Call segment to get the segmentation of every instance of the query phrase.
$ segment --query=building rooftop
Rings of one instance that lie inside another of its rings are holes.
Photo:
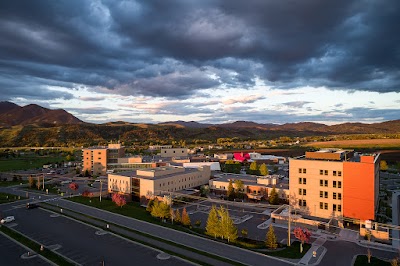
[[[226,182],[230,182],[228,181],[231,180],[234,182],[234,180],[238,180],[238,179],[242,180],[244,185],[249,186],[261,186],[271,188],[275,186],[276,188],[289,189],[289,183],[287,179],[281,179],[280,180],[279,175],[272,175],[265,177],[252,175],[242,174],[237,174],[223,173],[221,174],[213,175],[217,178],[211,180]],[[259,183],[258,184],[257,179],[273,179],[275,178],[276,180],[276,185],[271,184],[265,184]]]
[[[128,176],[126,177],[138,178],[155,180],[156,179],[162,179],[171,177],[184,174],[198,172],[198,169],[184,168],[178,168],[180,169],[184,169],[184,171],[181,171],[168,174],[159,176],[150,176],[140,175],[140,172],[160,172],[168,170],[174,170],[174,167],[158,167],[156,168],[140,169],[132,171],[128,171],[120,172],[113,175]]]

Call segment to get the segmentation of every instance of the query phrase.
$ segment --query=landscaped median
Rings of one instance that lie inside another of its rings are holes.
[[[4,233],[18,242],[34,251],[36,253],[44,257],[58,265],[63,266],[75,265],[76,264],[70,262],[61,256],[46,248],[41,249],[41,245],[34,241],[26,237],[14,230],[5,226],[0,226],[0,231]]]
[[[16,201],[21,200],[26,198],[18,196],[12,194],[4,193],[0,192],[0,204],[13,202]]]
[[[68,198],[68,200],[112,212],[129,217],[148,222],[181,231],[192,234],[195,234],[202,237],[229,244],[253,251],[271,256],[293,259],[301,259],[311,246],[310,244],[303,244],[303,252],[300,253],[300,242],[294,242],[289,248],[285,245],[279,244],[275,250],[270,250],[266,248],[264,241],[258,241],[246,238],[240,237],[233,241],[228,242],[220,239],[216,239],[205,234],[205,230],[194,226],[184,226],[175,222],[176,223],[163,222],[161,219],[151,216],[149,212],[137,202],[132,202],[127,204],[122,207],[118,207],[112,200],[103,198],[100,203],[99,198],[95,198],[76,196],[78,197]]]
[[[186,256],[181,252],[176,251],[175,247],[189,252],[198,254],[204,258],[210,258],[215,261],[220,261],[232,265],[243,266],[243,264],[215,255],[186,246],[172,242],[168,240],[160,238],[129,228],[102,220],[83,213],[76,212],[72,210],[64,208],[62,212],[59,208],[47,203],[41,203],[40,205],[42,208],[57,212],[67,217],[69,217],[82,222],[86,224],[101,228],[105,231],[108,231],[114,234],[149,247],[151,247],[177,257],[202,265],[213,265],[202,260]],[[166,249],[156,242],[158,242],[167,245]],[[136,237],[129,236],[127,235],[136,235]]]

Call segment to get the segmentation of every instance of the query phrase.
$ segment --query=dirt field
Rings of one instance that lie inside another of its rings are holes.
[[[305,145],[305,146],[309,147],[324,148],[332,147],[330,148],[365,148],[376,149],[395,148],[399,148],[400,150],[400,139],[369,139],[365,140],[347,140],[337,141],[317,142],[309,143]]]

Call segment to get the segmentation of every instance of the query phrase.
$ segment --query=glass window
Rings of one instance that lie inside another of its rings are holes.
[[[333,182],[333,188],[336,188],[337,184],[336,183],[338,182],[334,181]]]
[[[338,205],[338,211],[341,212],[341,205]]]
[[[320,202],[320,209],[323,209],[323,204],[324,203]]]
[[[299,184],[302,184],[302,178],[299,178]]]
[[[303,189],[299,188],[299,195],[302,195],[302,190]]]
[[[324,173],[326,175],[328,175],[328,170],[325,170]]]
[[[324,203],[324,209],[327,210],[328,210],[328,203]]]
[[[303,184],[304,184],[308,183],[306,182],[306,178],[303,178]]]
[[[323,191],[320,191],[320,198],[323,198]]]
[[[326,180],[324,181],[325,187],[328,187],[328,180]]]
[[[333,176],[336,176],[337,174],[337,172],[335,171],[333,171]]]
[[[328,192],[326,190],[324,193],[324,197],[327,198],[328,198]]]
[[[323,175],[323,170],[320,170],[320,175]]]
[[[338,171],[338,176],[342,176],[342,172],[340,171]]]
[[[341,188],[341,181],[338,181],[338,188]]]
[[[336,211],[336,204],[333,204],[333,211]]]
[[[303,172],[303,174],[306,174],[306,169],[304,167]]]
[[[338,199],[341,200],[342,198],[341,193],[338,193]]]
[[[303,195],[306,196],[306,189],[303,189]]]
[[[335,192],[333,192],[333,199],[336,199],[337,197],[337,193]]]
[[[320,180],[320,186],[323,186],[323,180]]]
[[[300,174],[301,172],[302,174],[302,169],[301,168],[298,169]]]

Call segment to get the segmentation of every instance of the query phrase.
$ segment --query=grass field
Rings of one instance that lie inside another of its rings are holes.
[[[22,156],[17,158],[1,159],[0,162],[0,172],[5,172],[15,170],[23,170],[41,168],[44,164],[65,161],[65,158],[60,156]]]
[[[26,184],[29,182],[26,180],[22,180],[20,181],[0,181],[0,187],[6,187],[10,186],[19,185],[22,183],[22,184]]]
[[[386,266],[384,265],[390,266],[391,264],[390,262],[386,261],[384,261],[375,257],[371,257],[370,263],[368,263],[368,259],[366,255],[358,255],[354,264],[354,266],[360,266],[364,265],[375,266]]]
[[[400,148],[400,139],[367,139],[365,140],[347,140],[335,141],[317,142],[309,143],[304,146],[310,147],[323,148],[362,148],[369,149],[367,148],[376,149],[377,149]]]

